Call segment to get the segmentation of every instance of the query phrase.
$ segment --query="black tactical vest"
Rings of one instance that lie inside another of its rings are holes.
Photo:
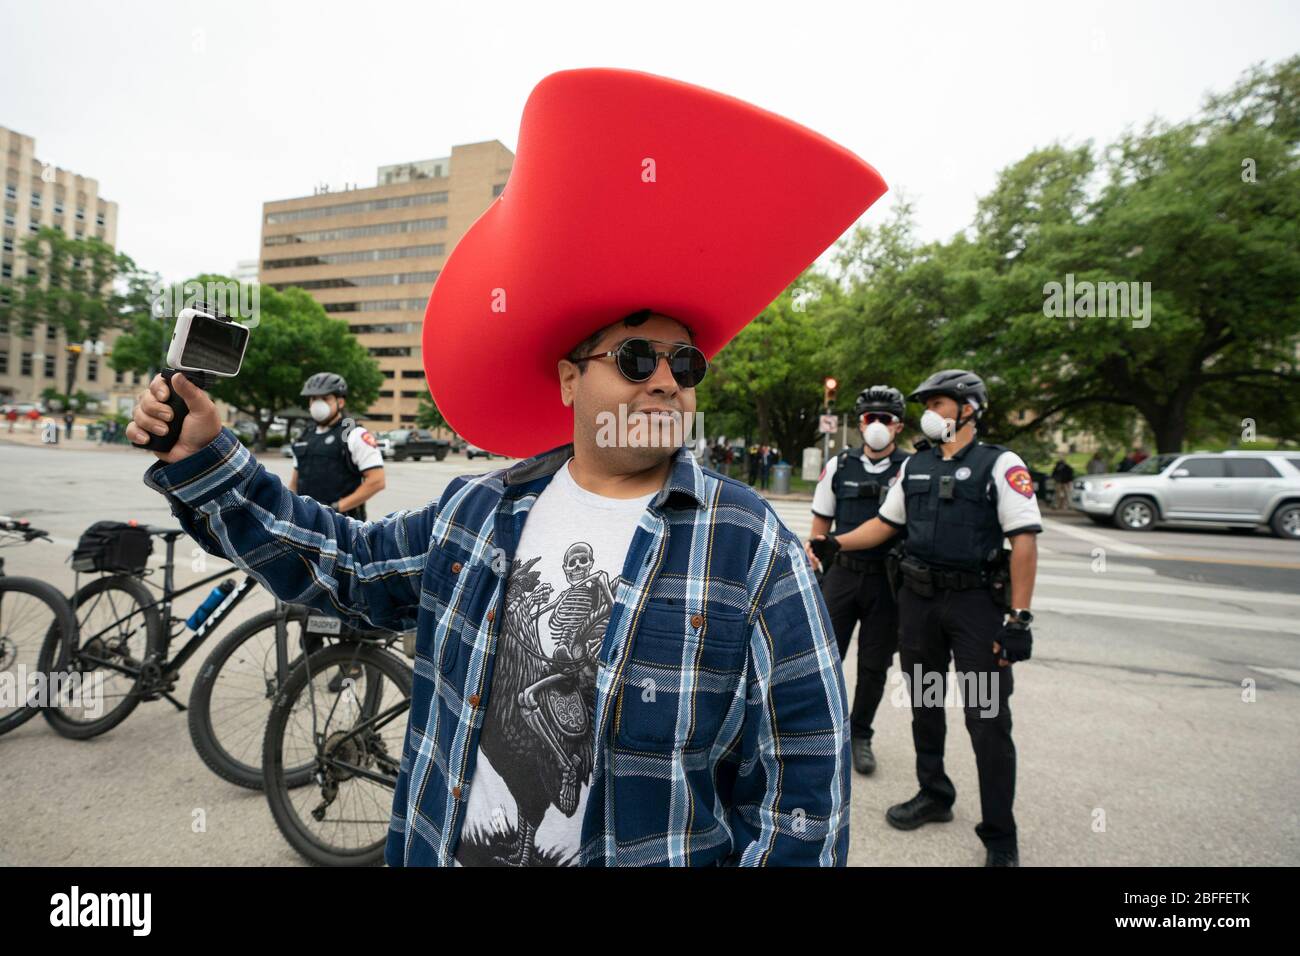
[[[296,457],[298,476],[298,494],[310,497],[323,504],[330,505],[354,491],[362,482],[361,474],[347,450],[347,438],[356,425],[351,418],[343,418],[325,432],[319,432],[312,428],[298,441],[293,443],[293,450]]]
[[[1006,448],[973,441],[951,459],[943,460],[941,447],[936,447],[913,456],[903,477],[906,511],[906,554],[937,567],[970,571],[985,570],[1001,553],[1004,535],[998,517],[994,465]]]
[[[868,472],[859,451],[845,449],[838,457],[837,467],[832,479],[832,487],[836,500],[834,533],[843,534],[876,516],[888,492],[891,482],[901,466],[910,456],[896,449],[887,457],[891,465],[881,473]],[[888,554],[894,544],[892,540],[876,548],[851,552],[855,556],[865,558],[880,558]]]

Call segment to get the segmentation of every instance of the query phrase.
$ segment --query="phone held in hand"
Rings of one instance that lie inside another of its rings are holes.
[[[167,365],[173,370],[181,371],[197,383],[198,375],[220,377],[232,377],[238,374],[249,338],[249,328],[213,311],[185,308],[179,313],[167,355]]]
[[[172,450],[180,436],[184,420],[190,409],[171,385],[173,375],[178,371],[199,388],[206,390],[219,378],[236,376],[239,372],[249,339],[249,328],[211,309],[185,308],[179,313],[167,353],[167,367],[160,373],[170,388],[166,403],[173,412],[165,435],[150,435],[148,441],[136,447],[164,453]]]

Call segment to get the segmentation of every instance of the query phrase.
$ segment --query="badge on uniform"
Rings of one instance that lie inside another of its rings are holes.
[[[329,444],[333,443],[334,439],[334,435],[330,434],[324,440],[324,444],[328,445]]]
[[[955,475],[956,480],[960,481],[969,478],[971,474],[971,469],[965,465],[956,470]]]
[[[1033,498],[1034,492],[1032,479],[1026,468],[1022,465],[1018,465],[1011,468],[1006,472],[1005,477],[1008,484],[1012,489],[1027,498]]]

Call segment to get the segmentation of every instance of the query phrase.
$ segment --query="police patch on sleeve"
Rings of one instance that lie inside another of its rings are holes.
[[[1008,484],[1012,489],[1027,498],[1032,498],[1034,494],[1032,479],[1026,467],[1018,465],[1007,470],[1005,477]]]
[[[373,435],[368,430],[361,433],[361,439],[367,444],[372,447],[377,447],[377,442]]]

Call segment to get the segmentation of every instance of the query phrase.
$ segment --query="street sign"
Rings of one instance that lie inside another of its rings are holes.
[[[823,434],[833,434],[838,428],[838,416],[834,415],[820,415],[819,432]]]

